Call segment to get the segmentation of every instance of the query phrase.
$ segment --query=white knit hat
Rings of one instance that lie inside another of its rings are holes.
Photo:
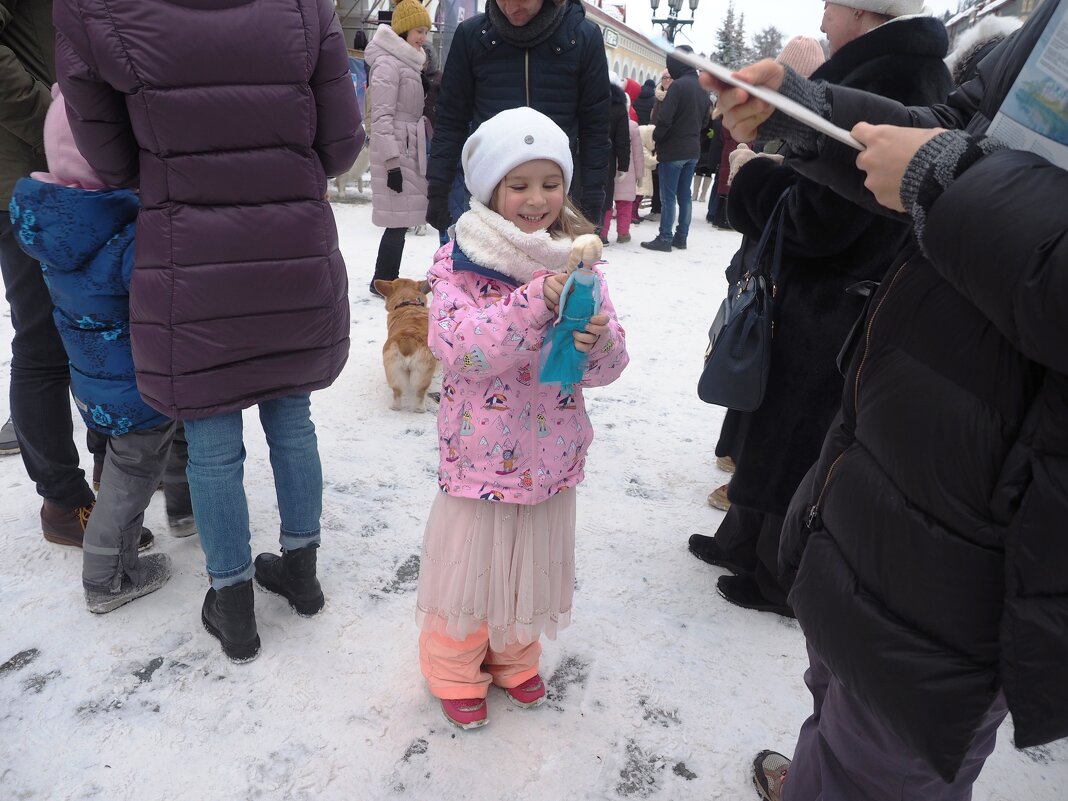
[[[924,13],[924,5],[923,0],[828,0],[833,4],[864,11],[870,11],[874,13],[892,17],[896,17],[908,15],[915,15]]]
[[[468,190],[481,203],[488,204],[498,184],[512,169],[526,162],[541,159],[553,161],[562,168],[565,192],[570,186],[573,170],[573,162],[568,138],[562,129],[547,116],[529,107],[521,107],[501,112],[483,123],[467,140],[462,150],[461,161]]]

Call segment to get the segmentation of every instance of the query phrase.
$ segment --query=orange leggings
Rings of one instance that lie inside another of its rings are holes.
[[[517,687],[538,673],[538,664],[541,652],[540,642],[536,641],[525,645],[515,643],[506,646],[503,651],[490,651],[488,631],[484,623],[481,628],[460,642],[445,635],[422,631],[419,640],[420,666],[432,694],[439,699],[485,698],[491,682],[503,688]]]

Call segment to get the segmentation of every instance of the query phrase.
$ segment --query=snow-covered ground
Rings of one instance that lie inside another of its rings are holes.
[[[542,671],[549,683],[549,702],[538,710],[519,710],[494,689],[489,700],[490,726],[466,733],[447,725],[424,687],[417,664],[414,595],[423,523],[437,486],[435,416],[391,411],[379,355],[386,325],[382,302],[366,293],[379,238],[365,202],[334,206],[351,279],[352,343],[349,363],[337,384],[312,399],[326,481],[320,573],[328,601],[322,615],[302,620],[279,597],[256,593],[262,652],[250,665],[232,665],[200,624],[199,611],[207,581],[198,541],[167,537],[161,497],[155,498],[146,520],[175,564],[175,575],[162,590],[105,616],[87,612],[80,587],[81,552],[45,543],[40,534],[38,499],[17,458],[0,458],[0,595],[7,610],[0,621],[0,799],[275,799],[319,801],[378,799],[755,799],[748,764],[762,747],[791,753],[796,732],[809,710],[802,634],[794,622],[729,606],[714,591],[720,572],[687,554],[686,539],[693,532],[712,533],[722,517],[704,499],[726,476],[715,469],[712,452],[723,412],[698,401],[695,391],[707,325],[725,290],[723,271],[740,237],[711,229],[697,210],[688,251],[654,255],[637,245],[654,234],[654,223],[633,228],[634,242],[608,247],[606,272],[627,335],[632,364],[618,383],[586,394],[596,436],[579,496],[578,581],[573,625],[545,648]],[[979,801],[1062,801],[1068,792],[1068,744],[1015,752],[1008,723],[974,793]],[[276,549],[275,502],[263,435],[252,415],[248,416],[246,483],[256,552]],[[437,238],[408,236],[402,275],[424,275]],[[5,308],[0,324],[0,386],[7,386],[11,329]]]

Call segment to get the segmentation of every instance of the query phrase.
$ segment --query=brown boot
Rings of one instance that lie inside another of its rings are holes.
[[[42,504],[41,514],[42,532],[45,539],[52,543],[81,548],[83,544],[85,530],[95,503],[83,507],[65,508],[46,500]],[[149,529],[142,527],[138,550],[143,551],[152,546],[155,537]]]
[[[71,508],[66,508],[45,500],[42,505],[41,516],[42,532],[45,539],[52,543],[75,547],[82,547],[85,529],[93,508],[92,504],[86,506]]]

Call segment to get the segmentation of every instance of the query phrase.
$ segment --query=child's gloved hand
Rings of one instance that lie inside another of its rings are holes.
[[[570,274],[581,262],[588,266],[600,260],[603,252],[603,246],[598,236],[594,234],[580,235],[575,239],[568,259],[566,273]]]

